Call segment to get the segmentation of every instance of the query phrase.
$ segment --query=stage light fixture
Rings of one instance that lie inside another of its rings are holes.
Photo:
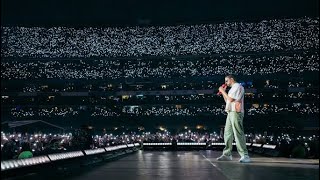
[[[128,147],[134,147],[134,144],[128,144]]]
[[[193,146],[203,146],[207,144],[205,143],[197,143],[191,142],[193,143],[188,143],[180,142],[182,143],[177,143],[178,146],[184,146],[182,145]]]
[[[225,143],[212,143],[212,145],[216,145],[221,146],[225,145]]]
[[[106,152],[107,151],[103,148],[98,148],[96,149],[84,150],[85,154],[88,155],[97,154]]]
[[[1,171],[18,168],[29,166],[41,164],[48,163],[50,162],[50,159],[46,156],[40,156],[31,158],[26,159],[10,160],[5,161],[1,161]]]
[[[253,143],[252,146],[257,147],[261,147],[263,145],[261,144]]]
[[[276,147],[276,145],[273,145],[265,144],[261,147],[271,149],[275,149]]]
[[[68,159],[78,157],[84,156],[84,153],[81,151],[72,151],[74,152],[61,153],[53,154],[49,154],[48,156],[52,162],[53,161],[65,159]]]

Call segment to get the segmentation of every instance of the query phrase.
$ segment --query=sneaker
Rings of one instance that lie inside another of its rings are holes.
[[[247,163],[251,162],[251,160],[249,156],[248,155],[244,155],[246,156],[241,157],[239,161],[241,163]]]
[[[216,159],[218,160],[216,161],[231,161],[232,160],[232,156],[230,155],[231,156],[222,155]]]

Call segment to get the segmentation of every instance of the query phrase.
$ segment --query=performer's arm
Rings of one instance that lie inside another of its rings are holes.
[[[223,94],[222,94],[225,102],[227,102],[227,97]]]
[[[223,97],[226,103],[226,101],[228,101],[232,102],[236,100],[228,96],[228,94],[226,93],[224,88],[220,87],[219,90],[223,96]]]

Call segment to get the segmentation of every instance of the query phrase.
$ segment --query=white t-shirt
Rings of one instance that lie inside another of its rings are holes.
[[[239,107],[240,104],[240,107],[241,111],[240,112],[244,113],[244,88],[239,83],[234,83],[228,93],[228,96],[236,100],[232,102],[231,102],[228,100],[227,99],[225,111],[227,112],[234,111],[236,112],[236,103]]]

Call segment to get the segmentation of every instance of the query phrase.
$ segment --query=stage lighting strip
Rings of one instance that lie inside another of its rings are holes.
[[[39,156],[37,157],[30,158],[26,159],[10,160],[5,161],[1,161],[1,171],[11,169],[19,168],[29,166],[41,164],[48,163],[50,162],[50,159],[46,156]]]
[[[276,148],[276,145],[273,145],[265,144],[264,143],[263,148],[274,149]]]
[[[263,144],[259,144],[253,143],[252,146],[257,147],[261,147],[262,145]]]
[[[172,145],[172,143],[143,143],[144,146],[155,146],[153,145],[157,146],[170,145]]]
[[[118,145],[117,147],[120,149],[128,148],[127,147],[127,145]]]
[[[84,150],[84,151],[86,155],[89,155],[103,153],[107,151],[103,148],[96,148],[98,149]]]
[[[225,143],[212,143],[212,145],[225,145]]]
[[[190,145],[197,146],[201,145],[202,146],[207,144],[205,143],[177,143],[178,147],[180,145]]]
[[[116,146],[106,147],[105,150],[109,152],[110,151],[119,150],[120,149],[127,148],[127,145],[120,145]]]
[[[135,143],[134,146],[140,146],[140,144],[139,143]]]
[[[59,160],[72,158],[84,156],[84,153],[81,151],[73,151],[75,152],[62,153],[54,154],[50,154],[47,156],[51,159],[50,160],[54,161]]]
[[[128,144],[128,147],[134,147],[134,144]]]
[[[115,146],[111,146],[113,147],[106,147],[105,149],[107,152],[115,150],[117,150],[117,147]]]
[[[226,144],[224,143],[213,143],[210,145],[218,145],[221,146]],[[246,143],[247,146],[249,146],[253,143]],[[236,145],[236,143],[232,143],[232,145]]]

